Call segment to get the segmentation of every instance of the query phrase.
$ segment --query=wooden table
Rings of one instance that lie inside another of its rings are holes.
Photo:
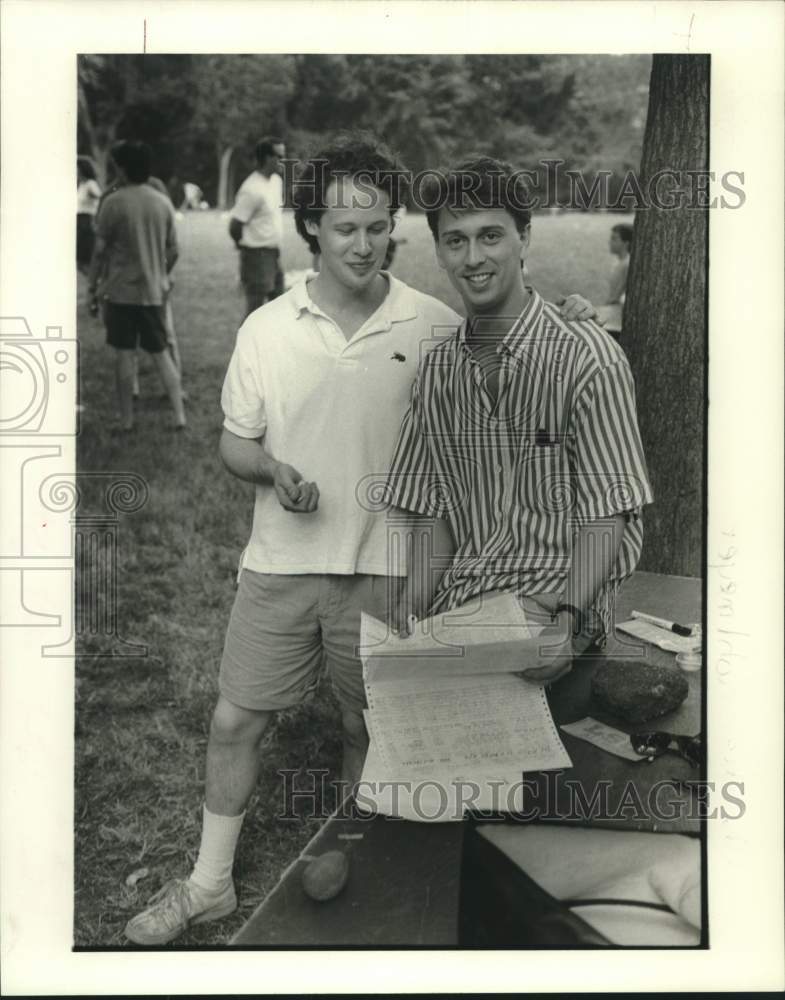
[[[449,947],[458,945],[461,852],[465,823],[422,824],[380,817],[369,819],[335,817],[327,822],[232,941],[237,947]],[[631,779],[644,803],[654,783],[664,778],[694,778],[694,772],[679,758],[670,753],[650,764],[624,761],[562,732],[563,741],[575,765],[562,776],[580,784],[586,794],[601,780],[611,781],[610,807],[618,807],[621,791]],[[616,619],[624,620],[633,608],[687,623],[701,620],[701,587],[698,579],[636,573],[620,593]],[[624,728],[618,719],[605,718],[591,703],[589,685],[598,658],[587,656],[577,661],[571,674],[554,686],[549,697],[556,724],[574,721],[589,714],[618,728]],[[327,903],[316,903],[305,896],[301,884],[304,859],[334,849],[347,850],[350,862],[349,883],[340,895]],[[692,734],[701,729],[701,674],[688,674],[690,696],[678,710],[643,727]],[[614,819],[557,817],[561,820],[634,829],[693,833],[699,826],[682,812],[678,819],[667,823],[651,816],[621,816]],[[644,645],[640,658],[675,667],[673,655]],[[629,656],[633,650],[619,637],[610,639],[603,657]],[[570,804],[564,797],[566,785],[557,786],[556,809],[565,812]],[[670,795],[683,805],[689,802],[689,792]],[[546,775],[533,775],[534,783],[548,781]],[[660,804],[668,803],[668,795],[661,794]]]

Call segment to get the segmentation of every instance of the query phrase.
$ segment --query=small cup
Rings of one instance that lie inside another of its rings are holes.
[[[702,665],[702,656],[700,650],[689,650],[677,654],[676,659],[677,664],[684,672],[692,672],[700,670]]]

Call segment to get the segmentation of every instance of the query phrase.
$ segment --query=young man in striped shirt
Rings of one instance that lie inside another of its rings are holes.
[[[392,624],[403,632],[409,617],[442,612],[494,591],[515,591],[531,616],[547,625],[539,652],[522,666],[522,677],[547,684],[569,672],[574,653],[603,635],[610,623],[615,590],[637,565],[642,543],[641,507],[653,500],[637,425],[633,381],[627,360],[618,345],[594,321],[565,321],[555,307],[525,286],[522,268],[530,247],[530,206],[521,174],[507,164],[483,156],[433,178],[433,191],[424,192],[438,259],[463,299],[468,318],[457,333],[423,356],[396,449],[388,482],[393,505],[416,514],[409,576]]]

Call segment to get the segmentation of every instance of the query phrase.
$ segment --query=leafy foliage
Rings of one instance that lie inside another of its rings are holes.
[[[572,169],[624,171],[639,163],[646,111],[650,62],[649,56],[300,54],[296,55],[92,55],[79,58],[80,118],[80,150],[91,153],[102,167],[112,139],[134,135],[151,143],[157,155],[156,172],[165,177],[174,173],[197,180],[214,201],[221,155],[228,146],[237,149],[242,166],[250,166],[253,144],[264,132],[285,135],[290,155],[303,156],[328,133],[347,128],[367,128],[382,136],[414,171],[482,149],[527,167],[543,157],[559,157]]]
[[[155,148],[158,155],[157,172],[167,175],[176,159],[176,150],[188,134],[194,110],[193,98],[182,82],[192,75],[194,57],[179,55],[157,57],[137,56],[91,55],[78,57],[78,70],[80,146],[88,150],[97,162],[101,176],[105,179],[109,151],[113,142],[125,138],[143,138]]]
[[[253,144],[265,132],[284,132],[286,127],[285,106],[294,93],[296,80],[294,58],[289,56],[211,55],[196,58],[191,76],[194,109],[191,128],[209,135],[219,151],[230,145]]]

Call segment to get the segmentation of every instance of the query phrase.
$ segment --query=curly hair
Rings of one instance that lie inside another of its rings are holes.
[[[293,185],[292,196],[296,229],[308,245],[312,253],[319,253],[318,238],[307,232],[305,224],[308,220],[318,221],[326,210],[325,195],[333,180],[346,177],[362,179],[389,196],[391,221],[394,214],[404,203],[408,189],[409,174],[401,162],[382,142],[369,132],[341,132],[321,150],[301,164]]]

